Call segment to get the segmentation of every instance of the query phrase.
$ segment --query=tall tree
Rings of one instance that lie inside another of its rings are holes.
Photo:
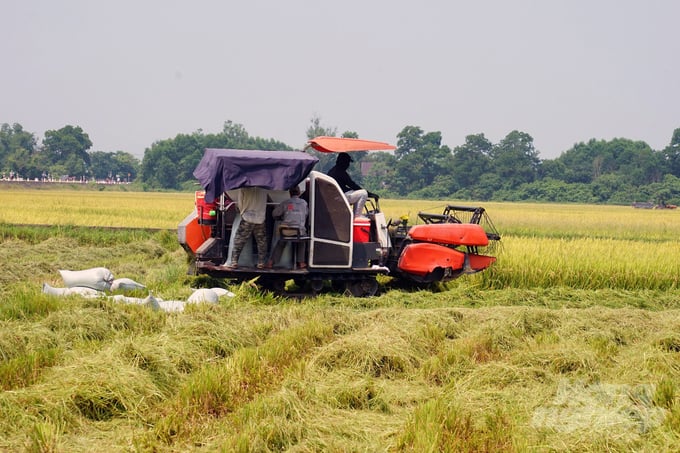
[[[136,157],[129,153],[121,151],[114,152],[107,152],[98,151],[90,153],[92,175],[98,180],[104,180],[108,178],[115,180],[119,177],[121,181],[129,182],[133,181],[137,176],[140,166],[140,162]]]
[[[307,129],[306,133],[307,139],[312,139],[316,137],[323,136],[335,137],[337,134],[337,127],[332,127],[334,128],[323,126],[321,124],[321,117],[315,114],[310,121],[310,125]]]
[[[495,146],[492,152],[492,165],[494,173],[502,179],[505,188],[513,189],[524,183],[530,183],[536,179],[540,165],[540,160],[533,144],[533,139],[529,134],[515,130],[509,133],[499,144]]]
[[[644,142],[620,138],[616,138],[608,141],[592,139],[585,143],[579,143],[556,159],[558,165],[549,166],[553,171],[549,176],[571,183],[592,183],[602,176],[612,174],[626,176],[633,185],[647,184],[660,181],[667,169],[669,158],[662,153],[655,152]],[[555,172],[559,167],[563,170],[561,175]]]
[[[11,125],[4,123],[0,126],[0,169],[4,172],[8,173],[12,171],[24,177],[32,178],[37,176],[34,167],[36,158],[35,154],[36,150],[36,137],[31,133],[24,130],[21,124],[15,123]]]
[[[565,171],[561,177],[556,174],[552,176],[568,183],[590,183],[602,174],[602,164],[604,152],[604,141],[599,141],[591,138],[587,143],[581,142],[576,144],[570,149],[564,152],[556,160],[563,165]]]
[[[397,160],[393,153],[385,152],[374,152],[361,161],[367,166],[363,180],[363,187],[372,192],[380,194],[382,196],[391,196],[399,194],[393,182]]]
[[[645,185],[662,180],[664,171],[663,154],[655,151],[646,143],[642,141],[633,141],[626,139],[616,139],[615,141],[622,150],[616,157],[617,165],[613,173],[621,176],[629,180],[629,182],[635,186]]]
[[[468,135],[464,144],[453,149],[452,163],[453,171],[451,177],[454,183],[455,190],[473,187],[480,183],[482,175],[489,171],[491,163],[491,153],[493,149],[493,144],[482,134]]]
[[[68,125],[58,130],[49,130],[45,132],[45,137],[43,140],[43,150],[49,162],[53,164],[59,164],[63,166],[70,176],[85,176],[87,170],[90,164],[90,157],[87,151],[92,145],[88,135],[84,132],[80,126],[74,126]]]
[[[438,175],[446,174],[451,171],[451,150],[446,146],[441,144],[442,137],[440,132],[425,133],[420,127],[412,126],[406,126],[398,135],[397,149],[394,154],[397,159],[396,169],[393,181],[394,187],[399,195],[405,195],[432,185]]]
[[[670,144],[662,151],[662,153],[669,173],[676,177],[680,177],[680,128],[676,128],[673,133]]]
[[[193,171],[201,158],[203,149],[202,135],[199,131],[192,134],[179,134],[173,139],[168,139],[156,142],[146,151],[141,164],[141,171],[142,181],[154,188],[172,189],[179,190],[182,182],[193,180]]]
[[[414,152],[415,152],[423,146],[424,132],[419,126],[405,126],[397,136],[397,148],[395,151],[395,155],[399,160]]]

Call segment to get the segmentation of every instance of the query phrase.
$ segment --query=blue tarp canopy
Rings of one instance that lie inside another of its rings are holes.
[[[287,190],[303,181],[312,170],[319,159],[302,151],[273,151],[222,149],[206,148],[202,158],[193,173],[205,191],[205,202],[211,202],[220,196],[223,192],[244,187],[260,187],[270,190]]]

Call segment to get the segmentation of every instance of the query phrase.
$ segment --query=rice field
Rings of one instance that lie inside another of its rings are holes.
[[[614,288],[627,290],[642,289],[677,290],[680,276],[680,210],[644,210],[623,206],[565,205],[514,203],[488,203],[483,206],[502,236],[499,260],[491,271],[475,279],[488,288],[516,287],[521,288],[565,286],[582,289]],[[0,192],[0,202],[3,208],[0,214],[0,223],[75,226],[93,226],[173,229],[193,208],[193,193],[168,193],[68,191],[25,191]],[[381,206],[388,219],[408,215],[411,223],[418,223],[418,212],[441,212],[446,204],[435,201],[396,200],[381,200]]]
[[[183,193],[48,190],[0,190],[0,223],[131,227],[146,228],[174,228],[193,207],[193,193]],[[555,237],[564,239],[586,237],[597,238],[628,239],[638,241],[676,241],[680,232],[680,210],[652,210],[636,209],[626,206],[570,205],[556,204],[494,203],[481,203],[504,236]],[[396,218],[408,214],[411,223],[418,222],[417,212],[440,212],[447,204],[458,205],[476,205],[466,201],[380,200],[380,205],[387,218]]]
[[[487,203],[483,204],[503,238],[498,261],[491,270],[426,291],[393,289],[387,277],[380,296],[360,299],[327,292],[314,299],[288,300],[257,291],[252,285],[195,280],[186,275],[186,261],[173,230],[193,207],[193,194],[0,190],[0,445],[0,451],[164,451],[313,452],[322,451],[579,452],[612,451],[674,452],[680,444],[680,301],[678,257],[679,212],[604,206]],[[41,293],[42,284],[60,285],[59,269],[83,269],[100,266],[145,284],[148,290],[134,294],[184,300],[195,286],[222,284],[235,295],[215,305],[196,305],[178,314],[155,311],[146,306],[121,304],[106,298],[56,297]],[[408,214],[415,223],[418,211],[441,212],[443,202],[380,200],[388,218]],[[82,229],[78,225],[123,227],[119,230]]]
[[[38,190],[22,191],[0,191],[0,202],[2,206],[0,213],[0,223],[17,224],[64,225],[143,228],[176,228],[178,223],[193,209],[193,194],[179,193],[91,191],[57,190]]]

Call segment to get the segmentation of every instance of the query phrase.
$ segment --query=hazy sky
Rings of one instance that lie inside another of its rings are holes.
[[[302,147],[312,117],[320,116],[322,126],[357,132],[360,137],[396,143],[396,135],[407,125],[442,133],[444,143],[452,148],[464,143],[466,135],[482,133],[495,144],[515,129],[531,134],[541,158],[554,158],[577,142],[620,137],[645,141],[656,151],[665,148],[680,123],[680,38],[677,24],[680,17],[680,0],[482,0],[474,1],[440,0],[247,1],[211,0],[178,1],[162,0],[0,0],[0,123],[19,123],[42,139],[45,131],[72,125],[81,126],[93,142],[92,151],[127,151],[139,157],[154,142],[201,129],[206,133],[218,133],[227,119],[242,125],[250,135],[280,140],[291,146]]]

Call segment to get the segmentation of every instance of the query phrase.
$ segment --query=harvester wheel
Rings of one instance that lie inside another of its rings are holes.
[[[266,279],[262,279],[259,284],[264,288],[271,291],[278,293],[283,293],[285,290],[286,280],[281,278],[270,278]]]
[[[347,290],[355,297],[368,297],[373,296],[377,293],[378,287],[378,281],[374,278],[369,278],[355,281],[351,281],[347,283]]]
[[[319,279],[313,279],[310,281],[310,285],[313,292],[316,293],[320,292],[323,288],[324,284],[324,281]]]
[[[331,280],[331,287],[333,291],[337,292],[342,293],[346,290],[347,286],[347,282],[343,280]]]

